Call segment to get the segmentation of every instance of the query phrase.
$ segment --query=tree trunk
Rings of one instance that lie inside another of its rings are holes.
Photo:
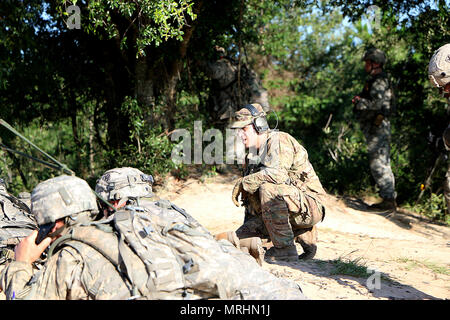
[[[191,22],[184,29],[184,36],[181,42],[173,39],[165,44],[166,49],[174,47],[174,50],[168,50],[165,52],[176,52],[174,57],[163,56],[161,59],[159,53],[165,51],[157,49],[148,50],[147,55],[138,59],[136,64],[135,77],[136,81],[135,86],[135,95],[140,106],[149,111],[147,117],[147,121],[152,125],[162,124],[164,130],[170,131],[175,128],[175,123],[177,92],[177,86],[183,68],[183,64],[191,37],[195,28],[196,20]],[[163,103],[165,110],[164,114],[157,114],[153,113],[155,105],[159,102]],[[203,4],[203,0],[195,3],[194,11],[198,15]],[[162,101],[158,101],[158,97],[162,97]],[[156,61],[151,58],[158,57]]]
[[[122,104],[126,96],[132,96],[133,79],[131,79],[129,69],[120,52],[120,48],[117,47],[115,43],[107,54],[109,63],[106,66],[105,74],[106,78],[105,94],[106,98],[105,105],[104,104],[107,123],[107,128],[108,132],[107,139],[108,149],[120,150],[132,141],[129,137],[130,123],[129,118],[122,109]]]
[[[136,63],[135,74],[135,96],[140,107],[144,109],[146,115],[146,119],[149,124],[153,125],[157,124],[160,120],[157,115],[153,112],[156,101],[155,92],[154,72],[149,66],[151,63],[146,56],[138,58]]]

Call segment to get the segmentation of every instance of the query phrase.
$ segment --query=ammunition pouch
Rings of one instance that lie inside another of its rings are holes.
[[[308,192],[299,192],[298,206],[291,198],[285,199],[287,203],[288,207],[291,212],[290,221],[293,227],[304,228],[311,227],[320,222],[324,220],[325,214],[325,208],[320,201],[316,195],[312,195]],[[296,211],[291,210],[291,209],[300,208]]]

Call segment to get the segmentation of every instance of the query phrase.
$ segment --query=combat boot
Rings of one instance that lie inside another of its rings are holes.
[[[265,255],[265,259],[272,262],[277,261],[297,261],[299,257],[298,258],[298,253],[295,245],[293,244],[286,247],[280,248],[272,247],[268,250],[266,251]]]
[[[316,226],[314,226],[303,230],[301,234],[296,236],[295,241],[300,244],[304,252],[299,256],[299,259],[305,260],[312,259],[315,255],[317,251],[317,230]]]
[[[368,208],[372,210],[391,211],[396,211],[397,206],[396,201],[395,199],[383,199],[383,201],[379,203],[371,205],[371,206]]]
[[[240,247],[243,252],[249,251],[248,252],[257,262],[261,267],[262,265],[262,261],[264,260],[264,256],[265,252],[261,239],[258,237],[252,237],[250,238],[240,239]]]
[[[214,236],[216,240],[220,240],[224,239],[227,240],[233,244],[236,248],[240,249],[240,242],[238,236],[237,236],[235,231],[229,231],[227,232],[223,232],[218,234]]]

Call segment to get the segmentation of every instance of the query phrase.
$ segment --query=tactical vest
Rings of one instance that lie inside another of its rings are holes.
[[[308,162],[303,168],[299,167],[295,167],[295,162],[292,167],[287,170],[287,172],[289,179],[287,179],[286,184],[295,186],[301,191],[305,191],[306,188],[317,193],[326,193],[322,186],[311,164]],[[253,173],[259,172],[263,167],[261,162],[254,164],[250,164],[246,157],[246,163],[243,172],[243,177]],[[285,134],[285,133],[273,131],[268,134],[270,134],[264,147],[265,148],[274,134]],[[289,138],[295,140],[293,143],[297,143],[295,138],[291,137]],[[299,148],[304,148],[299,144],[298,144]],[[264,152],[261,157],[265,156]]]
[[[212,235],[182,210],[176,211],[168,201],[162,202],[146,203],[144,208],[127,206],[125,210],[118,211],[108,219],[74,227],[70,232],[53,243],[49,251],[49,256],[67,245],[83,253],[83,246],[89,246],[104,256],[117,270],[116,281],[124,281],[130,290],[129,298],[144,299],[240,299],[250,298],[275,299],[275,293],[282,298],[300,299],[304,298],[298,285],[285,280],[279,280],[259,267],[254,259],[241,251],[225,240],[216,241]],[[114,290],[111,281],[103,283],[99,278],[98,285],[103,291]],[[87,257],[83,257],[85,265],[93,262]],[[88,288],[89,292],[96,293],[96,288]],[[105,289],[104,285],[112,285]],[[108,275],[109,280],[114,275]],[[255,276],[257,280],[251,281]]]
[[[389,117],[394,115],[396,111],[396,101],[395,94],[392,82],[388,76],[385,72],[381,72],[377,74],[372,76],[371,76],[365,85],[361,94],[360,93],[361,98],[364,98],[368,100],[372,100],[373,99],[370,94],[371,89],[375,81],[382,78],[386,79],[388,82],[388,89],[390,92],[391,97],[388,104],[383,104],[383,108],[382,108],[381,112],[385,117]]]

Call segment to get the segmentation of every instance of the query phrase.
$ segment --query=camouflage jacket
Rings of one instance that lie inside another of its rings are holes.
[[[375,119],[378,114],[388,117],[391,115],[395,106],[395,102],[394,93],[391,84],[387,75],[384,71],[380,73],[372,76],[367,80],[363,89],[359,96],[362,98],[355,104],[354,111],[358,119],[363,127],[368,127],[372,126]]]
[[[244,190],[251,194],[257,191],[260,185],[267,182],[277,184],[284,184],[293,185],[302,191],[309,190],[315,192],[324,194],[325,192],[313,167],[309,161],[307,152],[305,148],[299,144],[297,140],[287,133],[278,131],[269,131],[267,139],[258,151],[259,155],[248,153],[246,161],[246,168],[244,173],[243,186]]]

